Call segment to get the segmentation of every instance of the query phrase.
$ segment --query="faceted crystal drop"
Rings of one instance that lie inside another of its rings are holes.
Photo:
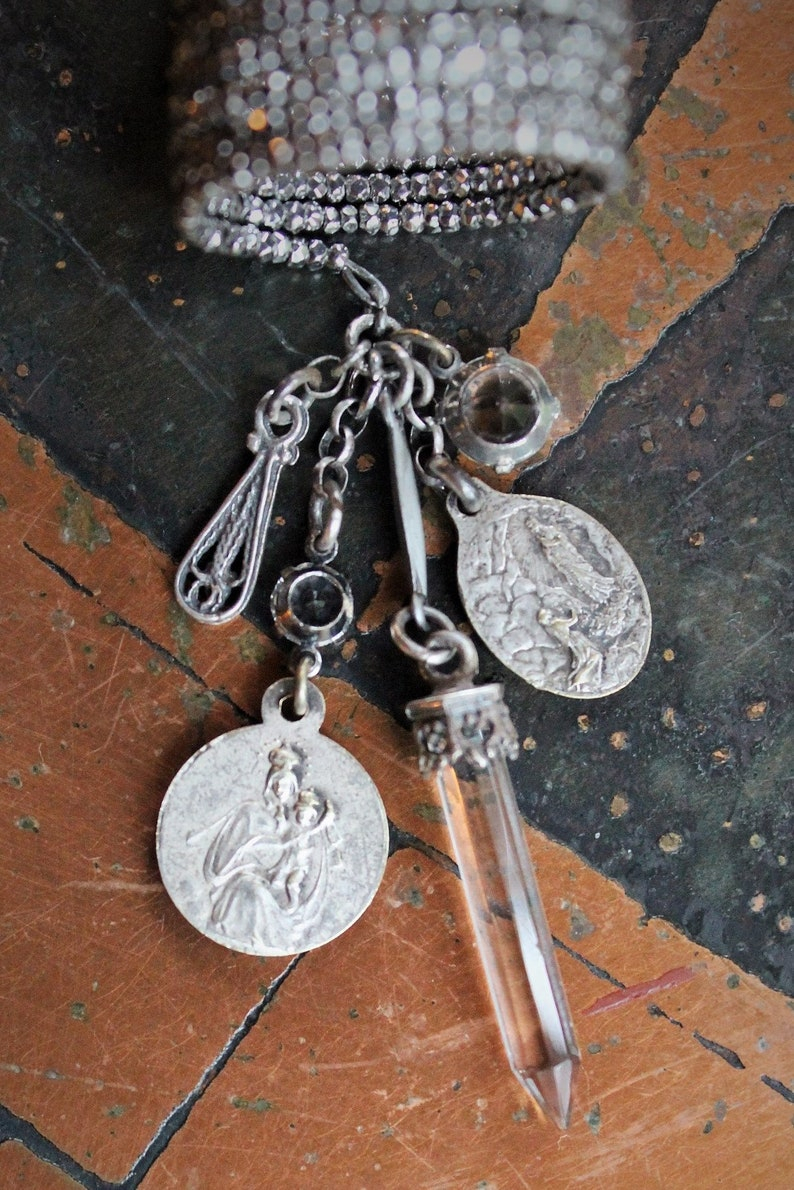
[[[501,443],[514,441],[537,421],[537,405],[532,392],[511,369],[494,366],[475,386],[472,382],[467,403],[467,420],[473,432],[489,442]]]
[[[498,684],[448,689],[409,704],[406,712],[414,724],[423,770],[433,772],[442,801],[481,959],[510,1065],[523,1086],[548,1116],[564,1129],[568,1124],[579,1055],[554,951],[505,758],[516,753],[517,740]]]
[[[476,769],[466,761],[439,766],[436,779],[442,798],[485,972],[508,1058],[515,1075],[541,1108],[563,1129],[569,1124],[573,1084],[579,1058],[550,936],[504,759],[492,758],[486,769]]]
[[[559,403],[549,390],[540,372],[532,366],[510,355],[502,349],[493,348],[484,356],[465,365],[450,378],[441,406],[441,418],[452,441],[469,457],[493,467],[499,473],[505,473],[527,462],[540,450],[547,438],[551,425],[559,410]]]

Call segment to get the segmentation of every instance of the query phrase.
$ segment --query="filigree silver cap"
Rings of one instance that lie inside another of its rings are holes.
[[[421,0],[309,0],[199,0],[190,4],[176,49],[172,77],[173,139],[183,232],[204,248],[311,266],[329,236],[362,230],[371,234],[450,230],[522,220],[592,202],[622,181],[628,70],[622,60],[629,30],[621,0],[531,0],[519,5]]]

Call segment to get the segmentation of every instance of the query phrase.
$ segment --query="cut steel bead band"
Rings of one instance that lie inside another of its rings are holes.
[[[621,184],[624,171],[627,67],[623,61],[629,30],[621,0],[533,0],[515,5],[386,0],[379,6],[340,0],[316,0],[310,5],[281,0],[188,0],[175,51],[171,98],[176,185],[181,196],[180,221],[184,235],[204,249],[311,267],[328,264],[328,237],[361,231],[373,235],[477,229],[586,205]]]

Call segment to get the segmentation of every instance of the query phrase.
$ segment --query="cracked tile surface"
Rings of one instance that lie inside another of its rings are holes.
[[[463,899],[455,877],[413,852],[393,856],[375,906],[333,949],[306,957],[143,1183],[147,1190],[179,1186],[212,1187],[227,1175],[230,1184],[256,1190],[264,1163],[275,1185],[398,1187],[660,1185],[688,1190],[696,1166],[699,1185],[766,1184],[783,1188],[787,1175],[759,1156],[765,1143],[777,1152],[791,1106],[760,1082],[752,1055],[762,1029],[767,1045],[765,1061],[790,1062],[791,1042],[782,1020],[775,1023],[775,995],[745,984],[728,989],[731,968],[680,939],[661,939],[662,923],[651,923],[634,946],[649,966],[685,962],[692,982],[653,992],[594,1012],[606,984],[566,952],[559,957],[585,1053],[575,1121],[566,1136],[539,1120],[506,1066],[477,967]],[[696,1019],[729,1034],[749,1063],[740,1070],[692,1036]],[[725,1017],[730,996],[744,1003],[748,1019],[739,1027],[736,1002]],[[543,884],[549,905],[559,903],[548,879]],[[590,910],[590,891],[581,888],[580,897]],[[675,1156],[670,1151],[671,1121],[675,1128]]]
[[[585,1058],[572,1130],[563,1136],[537,1119],[506,1067],[482,987],[438,801],[417,773],[411,740],[392,718],[416,676],[388,651],[385,618],[399,591],[381,445],[372,435],[352,482],[348,561],[357,578],[360,633],[326,680],[327,730],[366,766],[382,790],[398,848],[372,910],[338,942],[293,964],[229,954],[194,934],[165,899],[151,852],[158,803],[174,771],[199,744],[256,716],[263,688],[283,671],[282,653],[251,623],[207,630],[189,624],[169,595],[174,565],[156,545],[183,546],[238,466],[253,401],[287,369],[336,342],[346,313],[327,281],[184,253],[170,234],[160,111],[167,25],[160,9],[63,10],[33,0],[0,13],[10,47],[0,134],[10,150],[0,192],[0,406],[19,428],[0,421],[0,749],[2,1017],[0,1060],[0,1183],[40,1189],[157,1190],[301,1185],[496,1190],[574,1185],[788,1187],[792,1089],[791,1001],[702,944],[721,945],[727,921],[736,957],[774,982],[792,938],[782,831],[791,809],[782,792],[785,695],[750,689],[725,720],[716,693],[728,670],[724,640],[772,615],[782,561],[757,548],[750,561],[759,601],[732,630],[731,612],[704,614],[702,600],[753,541],[751,519],[784,518],[775,477],[792,401],[788,360],[790,287],[783,270],[790,192],[785,42],[794,24],[787,1],[699,0],[676,14],[638,0],[637,112],[653,111],[634,152],[635,177],[626,194],[578,224],[545,225],[525,239],[510,231],[483,239],[364,246],[362,261],[387,277],[401,318],[429,326],[443,307],[441,328],[474,355],[480,335],[500,343],[541,299],[517,346],[562,385],[568,426],[578,424],[606,381],[630,373],[540,476],[620,519],[675,604],[670,546],[642,528],[684,492],[693,520],[676,546],[685,556],[681,638],[704,650],[698,680],[715,723],[683,697],[688,645],[661,639],[636,695],[644,700],[633,730],[630,699],[568,714],[512,689],[523,742],[524,810],[593,859],[599,870],[547,835],[527,828]],[[709,852],[707,833],[737,780],[736,822],[768,803],[775,830],[750,836],[747,869],[764,873],[753,896],[738,896],[734,868]],[[431,500],[424,510],[433,574],[455,616],[450,536]],[[644,894],[679,881],[688,936],[627,896],[610,871]],[[723,453],[739,413],[762,428],[754,484]],[[266,583],[301,547],[295,525],[275,520]],[[687,746],[708,755],[691,780],[663,758]],[[287,483],[284,509],[302,499],[298,472]],[[749,653],[753,681],[772,654]],[[675,370],[687,359],[686,404]]]
[[[590,216],[565,256],[555,282],[542,293],[530,322],[521,331],[514,351],[540,368],[565,405],[553,432],[557,439],[580,425],[602,387],[633,370],[671,324],[733,271],[738,253],[756,246],[775,212],[794,198],[790,174],[791,136],[789,66],[792,32],[791,8],[785,3],[748,4],[745,0],[723,0],[714,9],[702,36],[678,69],[632,149],[630,183]]]
[[[791,1112],[786,1079],[792,1058],[788,1008],[780,996],[642,912],[622,891],[560,845],[528,830],[585,1055],[575,1130],[563,1139],[535,1118],[505,1065],[480,979],[458,883],[445,860],[449,845],[433,789],[415,775],[408,736],[339,681],[328,681],[329,730],[376,775],[394,824],[438,852],[405,848],[392,857],[377,903],[344,938],[300,962],[223,1063],[218,1056],[284,964],[229,954],[191,932],[163,897],[150,848],[160,794],[181,760],[197,743],[238,722],[250,697],[248,667],[235,650],[205,651],[197,630],[190,677],[170,649],[168,562],[101,503],[82,493],[91,520],[108,528],[107,578],[112,583],[112,554],[125,555],[127,574],[149,566],[153,585],[87,586],[96,557],[62,536],[58,512],[62,480],[42,453],[2,426],[7,611],[2,622],[4,654],[17,661],[3,701],[4,812],[12,859],[5,869],[4,949],[16,979],[4,987],[5,1047],[0,1083],[5,1104],[76,1161],[91,1189],[136,1173],[130,1185],[214,1187],[220,1174],[255,1190],[264,1159],[286,1186],[300,1175],[336,1185],[354,1169],[362,1185],[469,1185],[490,1178],[497,1185],[568,1184],[575,1174],[599,1181],[610,1171],[630,1185],[641,1169],[658,1169],[657,1184],[687,1186],[663,1165],[668,1123],[638,1151],[635,1140],[651,1118],[675,1119],[685,1153],[711,1143],[715,1171],[732,1169],[742,1136],[768,1131],[770,1162]],[[64,1179],[6,1144],[0,1160]],[[267,644],[251,628],[245,655],[267,653]],[[783,1186],[772,1163],[766,1184]],[[189,1112],[177,1107],[193,1091]]]

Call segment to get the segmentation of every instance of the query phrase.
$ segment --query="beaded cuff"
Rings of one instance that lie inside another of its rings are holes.
[[[318,269],[340,257],[329,249],[346,233],[440,232],[518,222],[592,203],[623,180],[627,73],[623,58],[628,29],[621,0],[533,0],[517,5],[385,0],[354,5],[347,0],[200,0],[190,4],[176,48],[172,78],[173,143],[182,232],[200,248]]]

